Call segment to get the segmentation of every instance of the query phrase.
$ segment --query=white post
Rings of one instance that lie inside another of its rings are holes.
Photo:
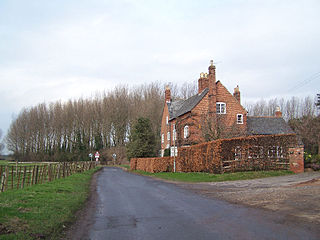
[[[174,167],[173,165],[174,169],[174,174],[176,171],[176,144],[175,146],[176,138],[176,134],[177,136],[176,131],[174,128],[173,132],[173,140],[174,150],[173,148],[174,152],[173,150],[174,154]],[[175,129],[177,127],[174,126]]]

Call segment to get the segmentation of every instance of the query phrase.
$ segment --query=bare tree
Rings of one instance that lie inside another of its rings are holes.
[[[2,136],[3,134],[1,128],[0,131],[0,154],[2,154],[2,152],[5,146],[4,145],[3,141],[2,140]]]

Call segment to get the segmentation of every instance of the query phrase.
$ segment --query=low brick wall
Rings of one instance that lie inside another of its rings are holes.
[[[304,172],[303,155],[303,147],[298,145],[296,135],[292,134],[286,135],[253,136],[228,139],[222,139],[195,145],[188,147],[182,147],[178,149],[178,155],[175,159],[176,163],[176,171],[181,172],[201,172],[218,173],[244,171],[259,170],[291,170],[296,173]],[[174,157],[160,157],[158,158],[137,158],[131,159],[130,166],[132,170],[140,170],[150,172],[168,172],[173,171],[173,167]]]
[[[304,150],[303,146],[299,146],[301,147],[291,148],[289,148],[289,156],[290,170],[296,173],[299,173],[304,172]]]

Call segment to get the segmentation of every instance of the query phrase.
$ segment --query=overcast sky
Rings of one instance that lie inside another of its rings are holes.
[[[276,97],[313,96],[320,92],[320,0],[254,0],[208,0],[184,1],[102,0],[0,0],[0,128],[6,133],[13,116],[17,115],[23,107],[35,106],[39,103],[74,98],[92,96],[96,91],[110,90],[121,83],[130,86],[156,81],[178,83],[197,81],[200,72],[206,72],[211,58],[217,63],[217,78],[232,92],[235,86],[239,84],[243,102]]]

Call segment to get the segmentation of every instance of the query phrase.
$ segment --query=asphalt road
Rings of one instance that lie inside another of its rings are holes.
[[[198,239],[282,239],[320,239],[320,235],[308,223],[300,222],[294,219],[289,219],[285,216],[281,216],[273,212],[230,204],[225,202],[204,197],[170,183],[165,182],[129,173],[117,168],[104,168],[97,178],[97,191],[98,197],[96,209],[92,219],[88,224],[84,238],[97,240],[102,239],[121,239],[144,239],[148,240],[157,239],[193,240]]]

